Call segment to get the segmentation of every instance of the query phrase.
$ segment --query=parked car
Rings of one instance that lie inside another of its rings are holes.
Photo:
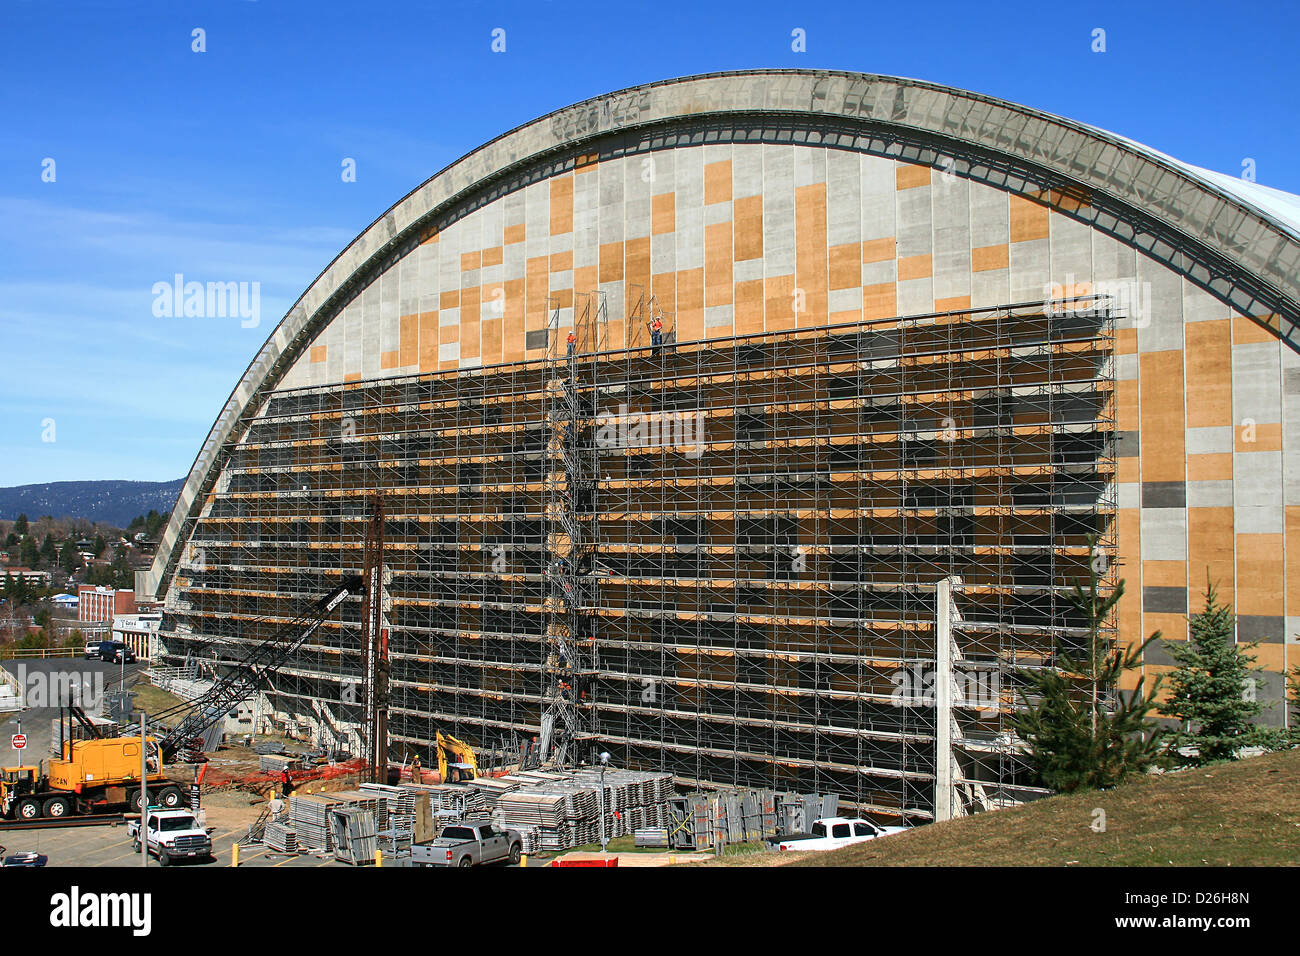
[[[85,660],[95,660],[100,658],[100,641],[88,641],[85,646]]]
[[[810,834],[782,837],[776,848],[781,851],[817,851],[830,850],[902,832],[908,828],[895,826],[885,827],[861,818],[832,817],[820,819],[814,822]]]
[[[467,867],[497,862],[520,863],[522,840],[518,831],[497,829],[489,824],[455,824],[443,827],[438,838],[426,843],[412,845],[412,864],[418,866],[444,866]]]
[[[99,659],[104,662],[115,663],[136,663],[136,654],[122,641],[103,641],[98,645]]]

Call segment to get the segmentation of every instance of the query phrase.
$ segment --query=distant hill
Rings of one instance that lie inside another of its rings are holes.
[[[60,518],[68,517],[108,523],[123,528],[134,518],[151,510],[166,514],[170,512],[184,483],[184,478],[163,482],[128,481],[114,480],[57,482],[0,488],[0,520],[13,520],[24,513],[32,520],[44,515]]]

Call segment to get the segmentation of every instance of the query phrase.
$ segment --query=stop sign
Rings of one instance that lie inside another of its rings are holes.
[[[25,748],[27,744],[27,737],[23,734],[14,734],[11,739],[11,748],[14,750],[20,750]]]

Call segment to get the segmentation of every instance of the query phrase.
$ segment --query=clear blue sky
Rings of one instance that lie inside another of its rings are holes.
[[[501,132],[575,101],[631,85],[694,73],[764,67],[833,68],[914,77],[987,93],[1116,131],[1194,164],[1237,175],[1249,156],[1261,183],[1300,193],[1299,29],[1296,3],[1010,3],[566,2],[489,3],[459,2],[70,2],[0,0],[0,485],[97,478],[164,480],[184,475],[231,388],[284,311],[337,252],[392,203],[441,168]],[[154,317],[153,285],[177,273],[189,280],[261,282],[261,326],[250,329],[231,319]],[[340,179],[343,157],[357,160],[357,182]],[[490,51],[492,29],[506,30],[506,53]],[[191,30],[205,29],[207,52],[191,52]],[[1093,29],[1106,30],[1106,53],[1090,52]],[[807,52],[790,50],[794,28],[806,30]],[[42,182],[44,159],[55,159],[55,182]]]

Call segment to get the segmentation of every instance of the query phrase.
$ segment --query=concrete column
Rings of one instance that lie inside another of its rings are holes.
[[[935,741],[936,752],[935,805],[935,821],[950,820],[954,815],[954,773],[952,743],[953,687],[952,592],[953,578],[944,578],[938,582],[936,592],[935,661],[934,685],[936,734]]]

